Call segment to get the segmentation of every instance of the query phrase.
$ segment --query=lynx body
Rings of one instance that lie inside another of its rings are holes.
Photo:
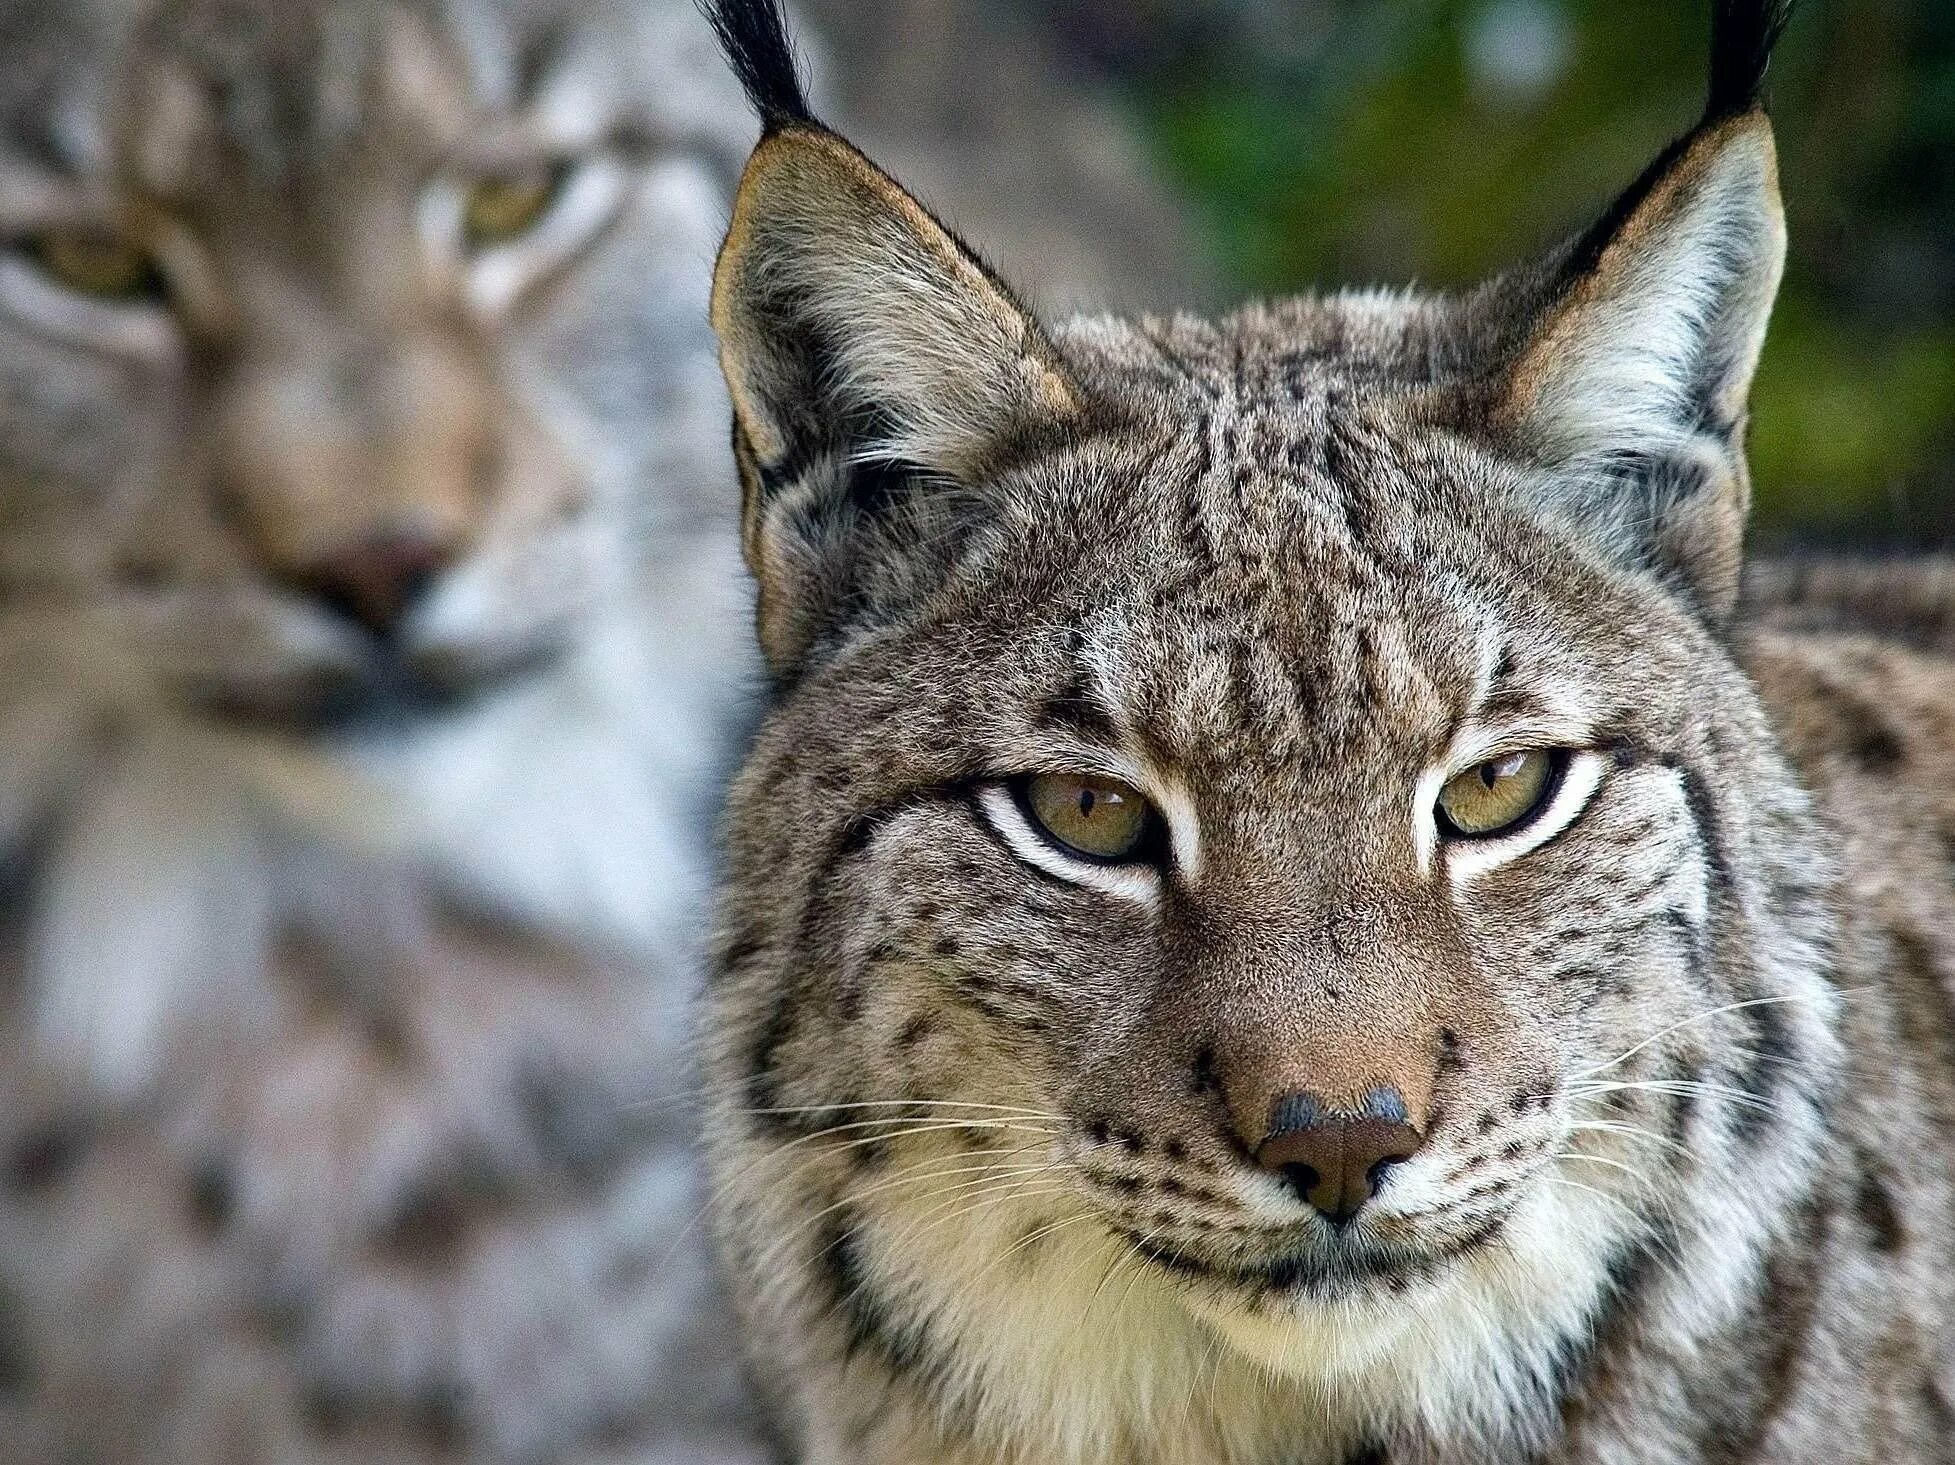
[[[0,1460],[8,1465],[754,1459],[736,1366],[696,1237],[684,1013],[696,976],[713,804],[749,680],[721,387],[705,320],[711,256],[748,130],[740,98],[686,1],[12,0],[0,8]]]
[[[1954,1448],[1955,1152],[1955,663],[1870,630],[1794,630],[1854,604],[1739,612],[1746,396],[1784,256],[1773,142],[1758,97],[1778,7],[1720,3],[1707,113],[1590,230],[1540,261],[1459,298],[1377,292],[1258,305],[1226,319],[1036,321],[969,249],[802,104],[777,12],[758,0],[724,0],[721,35],[764,120],[720,262],[715,301],[774,698],[732,802],[721,950],[707,1011],[720,1241],[782,1429],[808,1465],[1404,1465],[1946,1462]]]

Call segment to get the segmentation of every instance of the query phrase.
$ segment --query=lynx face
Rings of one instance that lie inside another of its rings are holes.
[[[664,449],[654,428],[680,398],[699,397],[695,271],[718,226],[728,159],[714,151],[726,107],[702,54],[698,91],[669,83],[701,38],[679,6],[603,20],[548,0],[459,8],[343,0],[179,0],[153,7],[94,0],[13,7],[0,26],[0,512],[0,594],[15,631],[87,647],[77,659],[136,695],[221,714],[311,723],[442,706],[549,660],[626,587],[646,538],[711,508],[710,495],[645,502]]]
[[[1709,117],[1584,238],[1464,299],[1358,294],[1249,310],[1228,320],[1040,325],[922,208],[797,104],[760,5],[726,5],[721,26],[766,120],[720,264],[716,311],[747,483],[746,537],[779,694],[734,801],[726,968],[711,1011],[734,1273],[796,1280],[749,1296],[759,1338],[796,1335],[811,1459],[878,1428],[822,1370],[837,1343],[901,1380],[931,1424],[881,1436],[894,1460],[939,1429],[987,1459],[1340,1459],[1370,1439],[1507,1442],[1539,1432],[1607,1297],[1649,1259],[1704,1245],[1711,1292],[1742,1276],[1810,1155],[1835,1050],[1824,970],[1823,842],[1721,632],[1734,595],[1744,501],[1743,402],[1783,255],[1770,131],[1753,104],[1767,12],[1721,8],[1720,84]]]

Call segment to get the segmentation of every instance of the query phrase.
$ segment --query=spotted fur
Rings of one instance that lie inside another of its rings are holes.
[[[684,0],[77,0],[0,2],[0,1460],[9,1465],[263,1465],[267,1462],[750,1462],[761,1457],[697,1229],[683,1013],[697,976],[712,803],[749,679],[720,383],[704,318],[711,252],[747,139],[746,108]],[[389,642],[367,635],[308,571],[320,547],[402,517],[452,536],[455,552]],[[35,269],[33,239],[73,221],[129,229],[172,256],[165,298],[86,300]],[[453,209],[470,179],[538,157],[581,163],[534,234],[482,252],[459,248]]]
[[[1955,1093],[1955,662],[1869,634],[1815,635],[1740,606],[1745,399],[1783,256],[1776,170],[1759,88],[1783,7],[1722,0],[1707,113],[1591,229],[1539,262],[1458,298],[1374,291],[1253,306],[1225,319],[1036,321],[980,259],[806,107],[772,7],[728,0],[713,8],[766,127],[739,196],[714,295],[774,696],[730,806],[721,944],[706,1013],[719,1236],[755,1363],[795,1459],[811,1465],[1493,1465],[1782,1465],[1951,1459]],[[1235,1097],[1248,1070],[1282,1067],[1357,1094],[1376,1073],[1417,1072],[1423,1143],[1342,1230],[1256,1164]],[[1151,862],[1110,871],[1056,854],[1012,808],[1013,778],[1078,769],[1145,791],[1168,830]],[[1532,836],[1474,847],[1436,834],[1431,799],[1448,775],[1508,745],[1566,749],[1566,770]]]

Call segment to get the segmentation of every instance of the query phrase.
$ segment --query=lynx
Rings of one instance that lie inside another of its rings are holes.
[[[679,1090],[719,769],[741,725],[747,650],[722,389],[705,318],[712,252],[750,135],[745,104],[684,0],[12,0],[0,5],[0,1453],[7,1465],[260,1465],[264,1462],[752,1461],[736,1359],[685,1228],[698,1207]]]
[[[774,4],[720,0],[716,25],[763,123],[719,261],[713,308],[730,393],[770,704],[731,800],[721,937],[705,1013],[718,1236],[755,1366],[793,1458],[811,1465],[1494,1465],[1804,1465],[1955,1460],[1955,665],[1931,637],[1884,639],[1851,572],[1765,584],[1741,611],[1746,401],[1785,253],[1772,132],[1759,99],[1783,6],[1720,0],[1704,116],[1589,228],[1528,266],[1457,296],[1371,290],[1255,305],[1227,318],[1037,320],[968,247],[806,106]]]

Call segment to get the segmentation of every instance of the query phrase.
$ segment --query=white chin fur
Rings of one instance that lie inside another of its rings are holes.
[[[1302,1300],[1253,1312],[1199,1292],[1189,1292],[1190,1309],[1209,1330],[1260,1371],[1324,1393],[1367,1418],[1406,1420],[1493,1437],[1522,1428],[1553,1379],[1555,1365],[1566,1340],[1583,1335],[1602,1299],[1621,1220],[1604,1212],[1605,1202],[1537,1185],[1511,1215],[1497,1241],[1458,1258],[1440,1274],[1397,1295],[1380,1289],[1330,1301]]]

